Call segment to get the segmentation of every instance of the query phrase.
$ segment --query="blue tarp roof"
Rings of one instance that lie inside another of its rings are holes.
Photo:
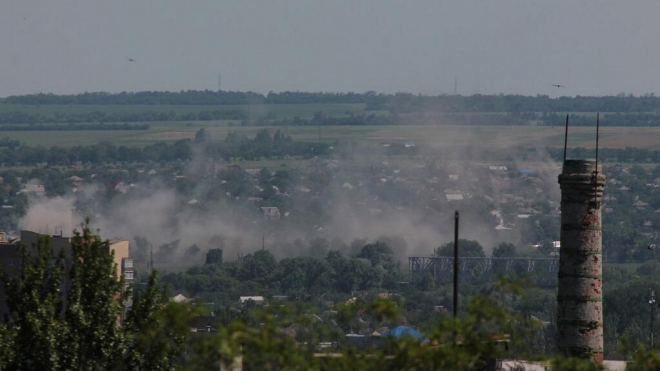
[[[398,326],[387,331],[381,334],[381,336],[390,336],[397,337],[406,336],[410,336],[421,339],[425,337],[421,333],[414,329],[410,327],[404,326]]]

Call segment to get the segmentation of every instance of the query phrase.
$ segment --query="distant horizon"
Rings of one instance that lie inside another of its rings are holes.
[[[95,91],[85,91],[73,93],[40,92],[20,94],[12,94],[0,96],[0,99],[5,99],[11,97],[16,97],[40,95],[67,96],[75,96],[89,94],[106,94],[111,95],[128,94],[151,93],[213,92],[252,94],[259,94],[265,96],[269,94],[295,93],[316,94],[361,94],[374,93],[378,95],[388,95],[405,94],[424,97],[434,97],[459,96],[463,97],[480,96],[507,96],[538,97],[546,97],[550,99],[554,99],[584,97],[593,97],[597,98],[602,97],[660,97],[654,92],[649,92],[638,94],[623,92],[613,94],[591,95],[575,94],[577,95],[559,95],[555,96],[547,94],[542,94],[538,93],[534,95],[519,93],[506,93],[502,92],[489,94],[485,93],[461,94],[445,93],[432,94],[418,93],[403,91],[390,92],[370,90],[362,91],[324,91],[320,90],[316,91],[308,90],[282,90],[280,91],[270,90],[266,92],[251,90],[238,90],[188,89],[182,90],[140,90],[130,91],[126,90],[116,91],[99,90]]]

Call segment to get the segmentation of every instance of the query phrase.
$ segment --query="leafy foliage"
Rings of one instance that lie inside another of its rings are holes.
[[[462,239],[458,239],[459,253],[459,257],[485,257],[485,253],[483,248],[477,241]],[[435,252],[437,256],[447,256],[454,257],[454,242],[448,242],[439,247]]]

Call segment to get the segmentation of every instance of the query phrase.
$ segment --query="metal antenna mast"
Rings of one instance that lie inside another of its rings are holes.
[[[597,198],[598,178],[598,173],[599,175],[598,166],[598,162],[599,140],[599,112],[597,113],[596,132],[596,144],[595,161],[594,182],[594,201],[597,205]]]
[[[596,156],[595,154],[596,160],[596,176],[598,173],[598,160],[599,142],[599,113],[597,113],[597,117],[596,138]]]
[[[567,149],[567,139],[569,120],[569,116],[567,113],[566,117],[565,126],[565,135],[564,146],[563,159],[564,163],[566,161]]]

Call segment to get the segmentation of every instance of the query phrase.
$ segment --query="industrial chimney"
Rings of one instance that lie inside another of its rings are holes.
[[[596,364],[603,364],[602,262],[601,198],[605,183],[605,178],[597,161],[589,160],[564,160],[563,170],[558,179],[561,191],[561,206],[560,259],[558,276],[557,321],[558,330],[557,339],[558,350],[565,356],[591,358]]]

